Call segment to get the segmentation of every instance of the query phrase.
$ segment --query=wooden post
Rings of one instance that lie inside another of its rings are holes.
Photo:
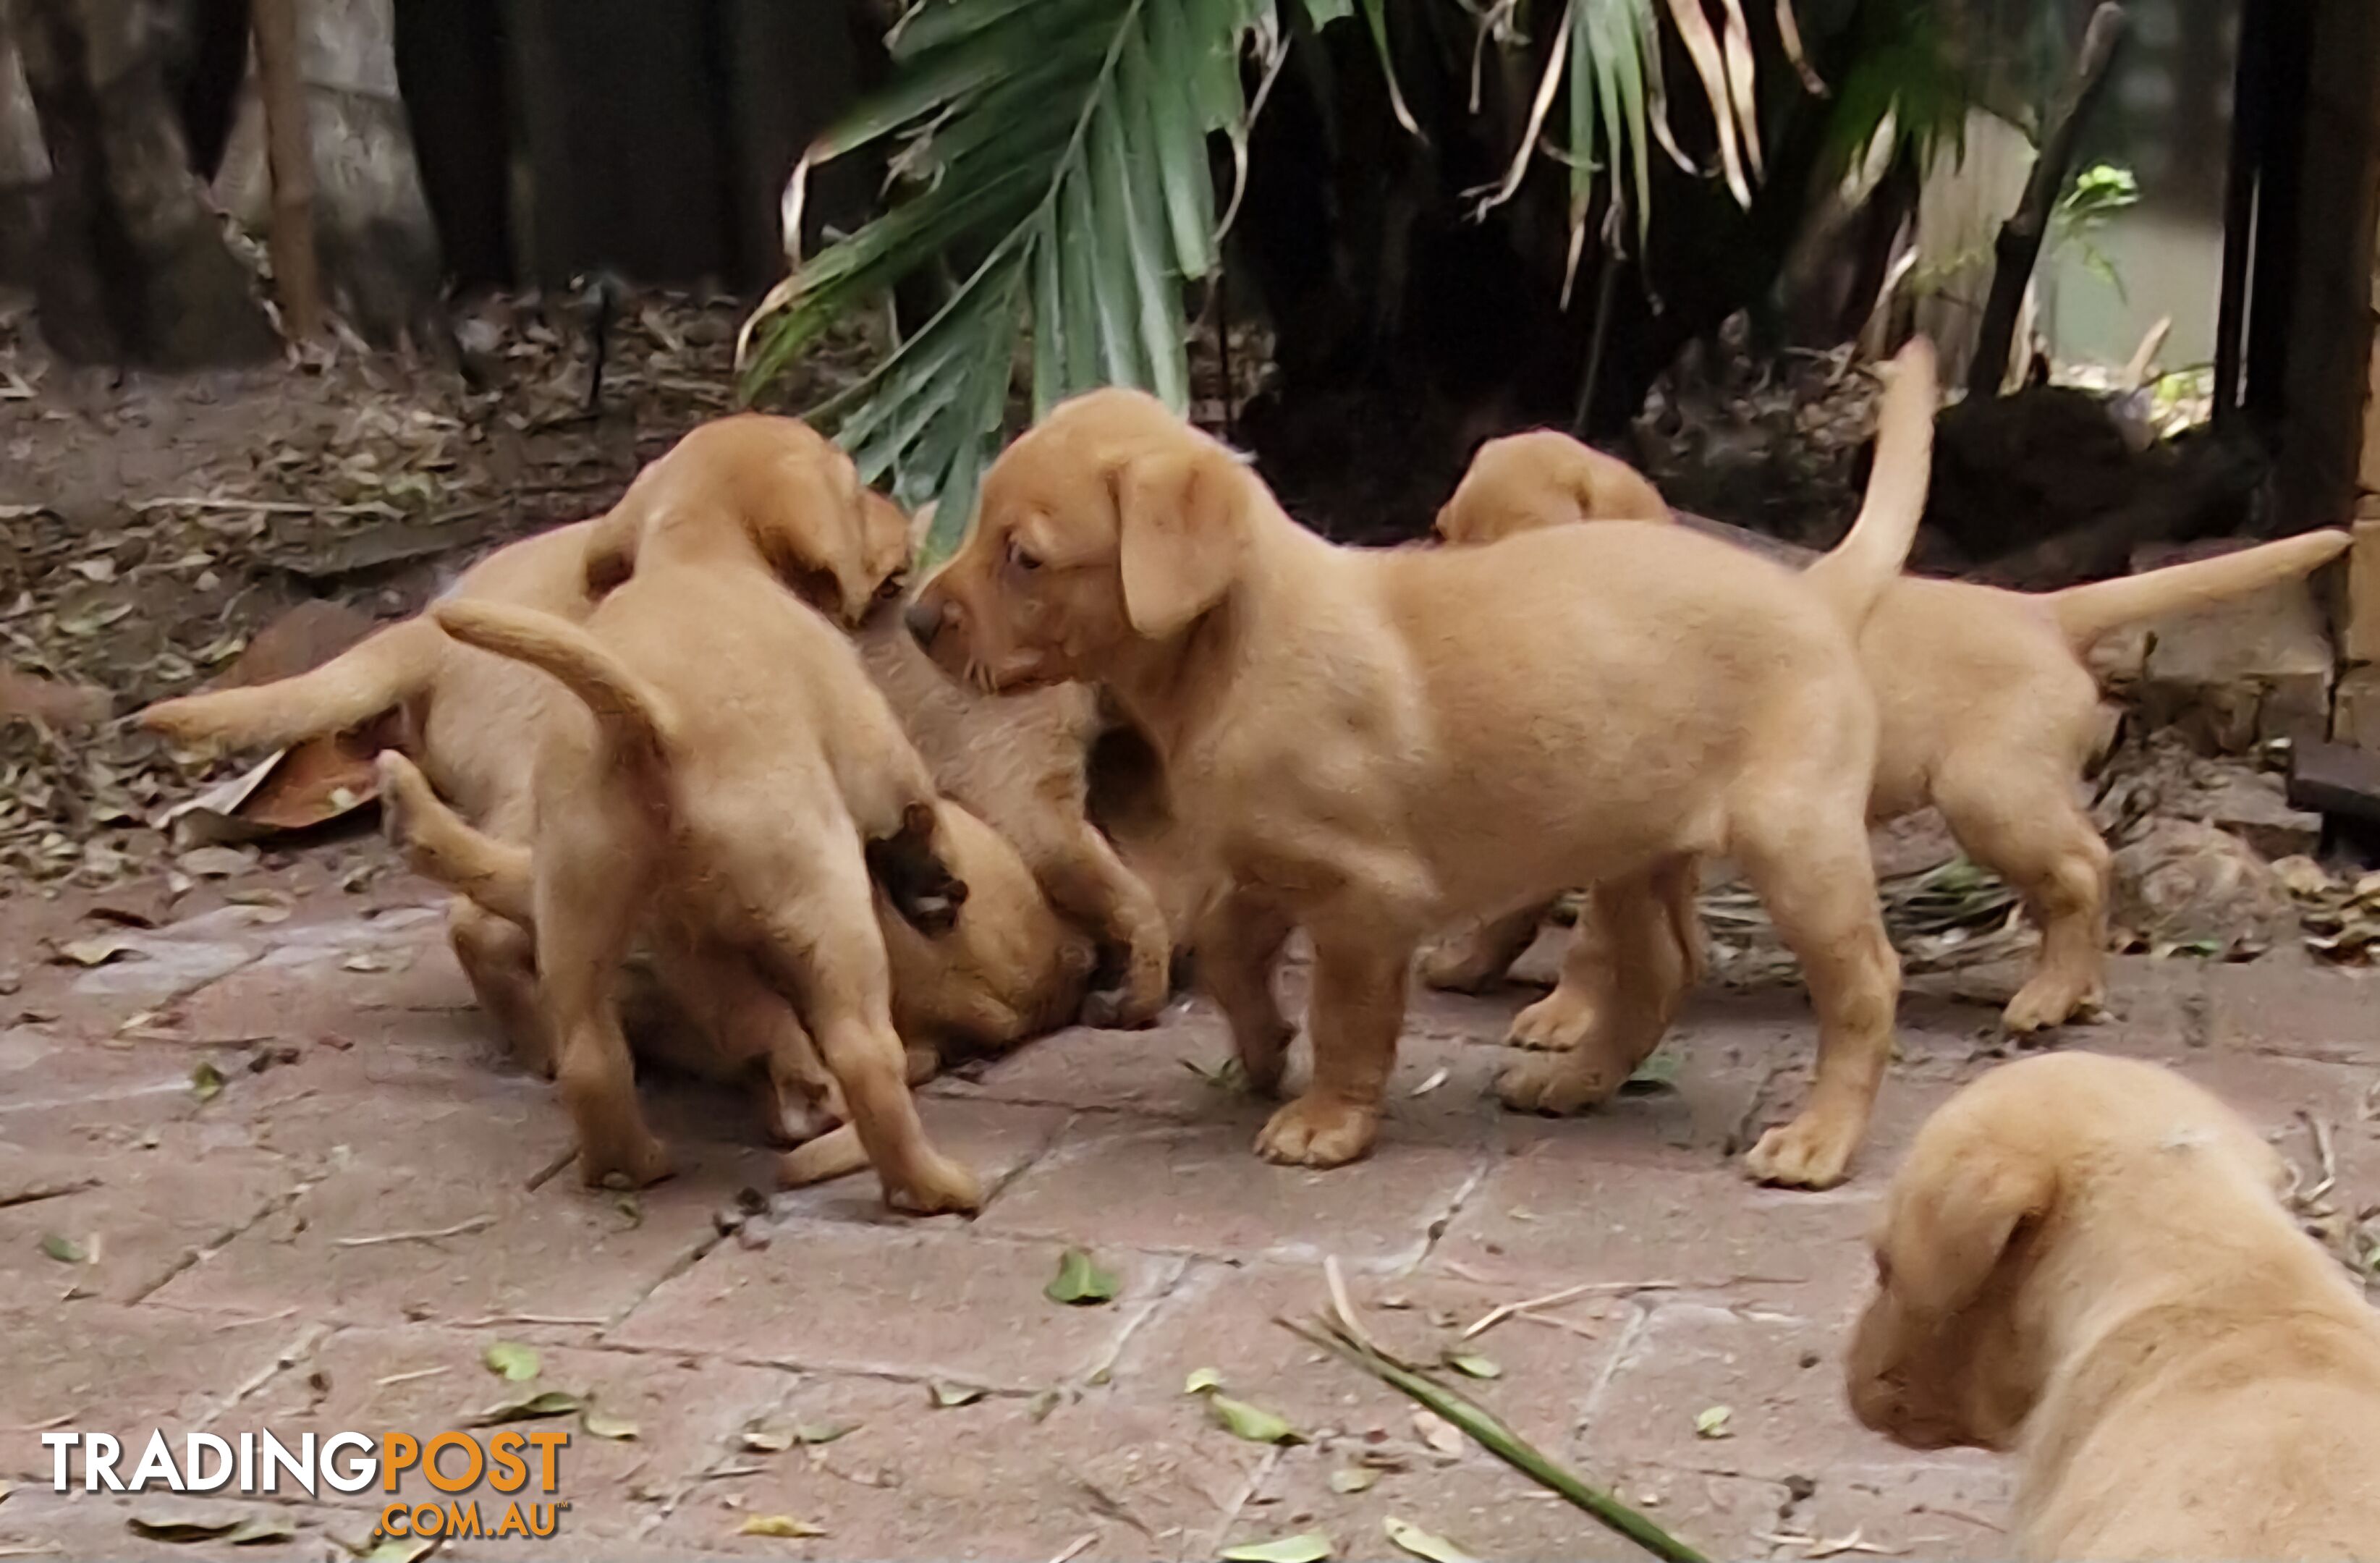
[[[2063,190],[2080,128],[2101,89],[2127,18],[2117,0],[2103,0],[2089,20],[2071,77],[2047,117],[2034,170],[2017,212],[2002,227],[1995,241],[1997,263],[1966,383],[1970,395],[1998,396],[2005,378],[2018,317],[2057,201]]]
[[[322,329],[322,304],[313,224],[313,168],[298,52],[298,0],[250,0],[260,97],[264,109],[273,201],[268,244],[286,334],[294,341],[310,340]]]

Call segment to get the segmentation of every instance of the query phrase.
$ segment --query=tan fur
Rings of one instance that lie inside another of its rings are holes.
[[[922,1211],[975,1208],[981,1197],[972,1176],[928,1144],[907,1089],[904,1050],[892,1021],[889,965],[861,843],[904,836],[932,817],[932,782],[845,638],[782,584],[783,558],[735,512],[652,507],[634,538],[634,572],[579,624],[509,605],[448,600],[431,612],[449,636],[540,667],[586,700],[583,711],[559,711],[540,737],[536,765],[536,966],[564,1098],[577,1129],[583,1176],[648,1181],[667,1172],[667,1153],[643,1122],[613,995],[618,970],[638,939],[719,951],[747,964],[758,987],[792,1007],[842,1089],[853,1123],[894,1206]],[[795,524],[857,538],[866,517],[849,460],[816,435]],[[811,556],[834,559],[839,544],[829,540]]]
[[[1924,1126],[1892,1184],[1875,1243],[1879,1282],[1851,1342],[1846,1370],[1851,1402],[1861,1422],[1914,1448],[1973,1445],[2012,1452],[2020,1460],[2013,1546],[2034,1559],[2330,1559],[2380,1557],[2380,1321],[2331,1256],[2298,1230],[2277,1196],[2282,1166],[2251,1128],[2206,1092],[2155,1064],[2069,1052],[2004,1065],[1960,1092]]]
[[[1881,927],[1862,817],[1875,719],[1846,635],[1833,612],[1782,570],[1675,527],[1626,523],[1543,531],[1480,550],[1370,551],[1336,548],[1296,526],[1232,455],[1141,394],[1104,390],[1067,402],[994,463],[968,539],[922,591],[909,618],[942,668],[994,692],[1096,680],[1161,756],[1173,809],[1197,863],[1223,886],[1196,940],[1201,982],[1224,1009],[1250,1081],[1275,1087],[1291,1031],[1271,996],[1271,969],[1291,929],[1303,927],[1315,944],[1313,1084],[1270,1120],[1257,1145],[1273,1160],[1330,1167],[1362,1155],[1372,1141],[1403,1013],[1405,968],[1419,937],[1451,917],[1504,908],[1582,881],[1627,908],[1661,904],[1702,855],[1727,851],[1744,862],[1809,974],[1823,1028],[1818,1084],[1803,1115],[1754,1147],[1750,1169],[1778,1181],[1824,1186],[1843,1176],[1888,1060],[1898,974]],[[1691,961],[1654,933],[1665,918],[1614,916],[1627,948],[1591,975],[1599,990],[1571,1053],[1513,1065],[1500,1089],[1514,1107],[1567,1111],[1608,1097],[1659,1041],[1690,980]],[[1926,437],[1897,426],[1877,466],[1891,472]],[[1930,378],[1922,363],[1909,403],[1930,430]],[[1877,515],[1906,545],[1916,517]]]
[[[1859,628],[1860,659],[1878,707],[1878,752],[1869,817],[1877,823],[1934,805],[1967,854],[2016,887],[2045,936],[2038,969],[2005,1008],[2004,1024],[2020,1034],[2059,1024],[2102,1001],[2108,852],[2077,800],[2078,779],[2107,730],[2097,688],[2082,658],[2095,637],[2132,622],[2200,606],[2306,573],[2346,550],[2348,533],[2328,530],[2113,581],[2032,596],[1973,584],[1879,575],[1876,550],[1846,543],[1807,570]],[[1486,543],[1525,530],[1599,516],[1573,505],[1581,470],[1599,470],[1613,461],[1560,434],[1539,433],[1523,452],[1480,455],[1436,521],[1439,536],[1452,543]],[[1533,938],[1544,907],[1532,906],[1493,920],[1424,956],[1421,974],[1436,987],[1474,988],[1498,978]],[[1555,1039],[1524,1026],[1513,1039],[1534,1047]]]

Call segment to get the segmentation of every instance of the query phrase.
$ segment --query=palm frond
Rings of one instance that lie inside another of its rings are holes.
[[[1245,41],[1273,29],[1272,0],[921,0],[887,40],[897,67],[891,84],[819,138],[798,164],[785,204],[792,272],[747,322],[742,357],[745,394],[759,393],[835,320],[879,298],[925,264],[948,258],[963,279],[939,309],[864,380],[810,413],[849,449],[871,482],[888,474],[905,502],[939,501],[929,553],[946,552],[969,522],[981,469],[1006,413],[1019,334],[1031,330],[1031,392],[1037,410],[1098,383],[1135,384],[1183,408],[1189,399],[1181,285],[1211,273],[1217,257],[1215,195],[1206,148],[1210,132],[1245,135],[1238,62]],[[809,169],[823,161],[899,137],[892,164],[903,200],[807,262],[797,258],[802,200]]]

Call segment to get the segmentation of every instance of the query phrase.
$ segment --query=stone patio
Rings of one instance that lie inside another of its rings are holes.
[[[773,1161],[735,1097],[662,1082],[648,1093],[682,1171],[639,1197],[587,1192],[561,1164],[569,1134],[548,1085],[497,1066],[423,885],[400,878],[346,894],[302,861],[270,879],[294,904],[225,903],[149,931],[92,921],[91,900],[0,905],[0,1555],[343,1557],[371,1536],[379,1494],[298,1504],[53,1494],[42,1430],[439,1430],[523,1392],[564,1390],[637,1427],[623,1442],[566,1418],[557,1538],[450,1545],[446,1556],[1205,1558],[1245,1542],[1321,1531],[1342,1558],[1396,1556],[1382,1522],[1403,1519],[1483,1558],[1626,1557],[1633,1550],[1480,1451],[1433,1448],[1404,1400],[1272,1325],[1324,1302],[1323,1258],[1336,1255],[1370,1327],[1396,1348],[1431,1358],[1491,1307],[1585,1284],[1596,1290],[1466,1341],[1501,1372],[1470,1387],[1517,1429],[1717,1557],[2004,1557],[2005,1467],[1979,1454],[1911,1455],[1858,1428],[1842,1402],[1838,1353],[1870,1273],[1862,1242],[1886,1174],[1926,1111],[1994,1061],[1990,1007],[1913,992],[1903,1005],[1902,1055],[1854,1181],[1821,1195],[1753,1188],[1730,1165],[1752,1132],[1799,1099],[1812,1030],[1799,991],[1704,994],[1673,1043],[1676,1080],[1575,1122],[1509,1118],[1486,1095],[1518,987],[1481,1001],[1417,998],[1378,1153],[1327,1175],[1267,1167],[1248,1153],[1262,1110],[1202,1076],[1226,1051],[1220,1023],[1202,1004],[1179,1005],[1154,1032],[1067,1032],[925,1094],[929,1126],[996,1191],[978,1220],[894,1218],[865,1178],[790,1195],[770,1193]],[[2245,966],[2120,961],[2112,1021],[2077,1035],[2087,1046],[2176,1061],[2311,1158],[2308,1118],[2334,1134],[2344,1208],[2380,1198],[2380,1126],[2371,1116],[2380,987],[2278,954]],[[278,1517],[295,1537],[256,1548],[146,1540],[128,1525],[158,1510]],[[1310,1440],[1280,1448],[1234,1438],[1183,1387],[1200,1367]],[[1068,1246],[1087,1248],[1122,1284],[1111,1302],[1068,1308],[1042,1294]],[[540,1376],[506,1385],[481,1360],[498,1340],[535,1347]],[[88,968],[52,952],[90,937],[122,938],[124,952]],[[753,1516],[787,1516],[825,1533],[808,1540],[739,1534]],[[771,1453],[742,1435],[759,1428],[849,1431]]]

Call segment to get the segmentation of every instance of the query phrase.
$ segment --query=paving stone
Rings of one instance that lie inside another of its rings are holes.
[[[106,1432],[123,1439],[162,1428],[177,1446],[182,1435],[224,1413],[243,1389],[263,1382],[291,1348],[322,1327],[287,1317],[255,1321],[212,1319],[150,1305],[134,1307],[90,1300],[0,1310],[0,1472],[48,1488],[55,1455],[38,1442],[42,1431]]]
[[[751,1516],[783,1515],[822,1526],[830,1534],[805,1549],[808,1555],[878,1558],[1048,1558],[1083,1539],[1082,1555],[1100,1558],[1211,1557],[1202,1547],[1265,1458],[1253,1445],[1223,1449],[1180,1442],[1173,1414],[1098,1395],[1050,1409],[1038,1422],[1027,1401],[1000,1397],[953,1409],[935,1409],[922,1386],[832,1378],[803,1388],[787,1408],[799,1421],[854,1425],[850,1434],[819,1448],[747,1461],[754,1474],[706,1482],[651,1534],[657,1542],[718,1556],[783,1557],[787,1543],[736,1533]]]
[[[680,1144],[680,1175],[631,1198],[583,1188],[566,1169],[531,1190],[526,1185],[569,1145],[568,1129],[548,1102],[518,1100],[508,1114],[482,1103],[446,1103],[403,1112],[385,1103],[368,1115],[330,1114],[305,1133],[313,1144],[337,1133],[323,1157],[330,1169],[296,1200],[164,1287],[159,1298],[179,1306],[261,1314],[293,1292],[316,1298],[324,1315],[354,1324],[527,1314],[605,1320],[619,1315],[714,1239],[710,1216],[774,1164],[757,1148]]]
[[[176,1000],[140,1031],[159,1040],[217,1045],[258,1041],[308,1044],[334,1036],[360,1047],[420,1047],[459,1059],[490,1056],[489,1029],[480,1025],[467,983],[448,957],[424,958],[401,971],[380,973],[327,972],[259,961]]]
[[[1422,1271],[1550,1290],[1571,1284],[1647,1284],[1703,1290],[1740,1287],[1763,1297],[1800,1298],[1796,1307],[1819,1306],[1808,1299],[1843,1296],[1848,1275],[1864,1280],[1864,1259],[1847,1266],[1840,1256],[1860,1254],[1885,1180],[1875,1172],[1837,1190],[1815,1193],[1759,1187],[1730,1168],[1691,1168],[1612,1160],[1585,1133],[1550,1133],[1497,1166],[1464,1203]]]
[[[490,1344],[520,1339],[504,1328],[475,1331],[419,1327],[341,1330],[315,1347],[299,1371],[283,1375],[241,1412],[240,1425],[269,1426],[286,1441],[293,1434],[400,1430],[426,1442],[434,1433],[468,1429],[482,1412],[548,1391],[566,1392],[603,1415],[634,1424],[632,1440],[597,1436],[582,1414],[507,1424],[520,1431],[566,1433],[569,1441],[556,1453],[556,1491],[517,1493],[521,1501],[570,1501],[566,1535],[632,1534],[648,1528],[698,1474],[738,1456],[737,1431],[776,1412],[795,1387],[792,1375],[768,1368],[727,1364],[698,1357],[539,1346],[538,1375],[526,1382],[505,1382],[484,1363]],[[386,1501],[442,1501],[418,1468],[401,1478],[394,1496],[380,1486],[358,1495],[325,1494],[325,1502],[375,1509]],[[478,1495],[490,1520],[506,1500],[485,1488]]]
[[[175,1495],[55,1494],[18,1489],[0,1508],[0,1547],[11,1555],[188,1562],[194,1557],[317,1560],[340,1555],[338,1538],[356,1543],[363,1539],[345,1516],[316,1508],[240,1498],[204,1499]],[[141,1537],[128,1522],[136,1516],[147,1519],[188,1517],[229,1523],[253,1519],[285,1522],[295,1532],[286,1542],[239,1545],[173,1543]]]
[[[1220,1375],[1228,1392],[1286,1418],[1304,1434],[1336,1448],[1397,1447],[1424,1465],[1431,1456],[1415,1436],[1410,1401],[1277,1325],[1276,1319],[1305,1320],[1330,1303],[1321,1266],[1234,1266],[1204,1261],[1195,1266],[1126,1343],[1111,1375],[1117,1394],[1175,1409],[1186,1436],[1230,1439],[1183,1386],[1192,1371],[1208,1367]],[[1530,1291],[1425,1275],[1404,1278],[1355,1275],[1344,1278],[1362,1323],[1386,1349],[1410,1361],[1435,1363],[1449,1349],[1483,1357],[1500,1375],[1471,1384],[1475,1395],[1527,1438],[1556,1448],[1569,1435],[1627,1320],[1630,1305],[1607,1295],[1548,1312],[1566,1327],[1511,1319],[1464,1341],[1459,1332],[1499,1305],[1527,1300]]]
[[[2293,951],[2280,950],[2258,962],[2210,967],[2207,975],[2212,1045],[2369,1066],[2380,1046],[2380,975],[2318,964]]]
[[[1798,1315],[1759,1306],[1658,1296],[1646,1299],[1644,1318],[1621,1345],[1618,1363],[1589,1408],[1575,1452],[1591,1465],[1632,1459],[1667,1467],[1783,1482],[1790,1476],[1814,1476],[1840,1461],[1882,1456],[1891,1446],[1856,1424],[1846,1401],[1840,1359],[1857,1303],[1829,1297],[1823,1313]],[[1706,1436],[1696,1423],[1718,1407],[1729,1412],[1718,1436]]]
[[[1332,1539],[1337,1558],[1352,1560],[1406,1560],[1411,1557],[1388,1540],[1384,1522],[1391,1516],[1442,1537],[1475,1557],[1641,1560],[1645,1552],[1498,1460],[1475,1451],[1454,1464],[1416,1466],[1383,1473],[1377,1484],[1356,1495],[1341,1495],[1330,1487],[1330,1474],[1350,1463],[1338,1450],[1289,1449],[1231,1527],[1225,1545],[1241,1545],[1318,1530]],[[1754,1537],[1769,1523],[1786,1496],[1781,1485],[1702,1475],[1645,1472],[1629,1496],[1654,1500],[1643,1512],[1674,1535],[1715,1557],[1765,1557],[1767,1548]]]
[[[1065,1306],[1043,1297],[1066,1242],[1002,1241],[946,1218],[893,1228],[869,1228],[795,1218],[779,1224],[766,1250],[723,1242],[661,1287],[605,1339],[612,1344],[641,1350],[689,1351],[794,1366],[941,1379],[1024,1392],[1087,1377],[1111,1362],[1125,1335],[1180,1274],[1180,1260],[1099,1247],[1095,1256],[1122,1281],[1120,1297],[1103,1306]]]
[[[1408,1264],[1422,1254],[1431,1231],[1476,1178],[1482,1158],[1477,1152],[1385,1136],[1367,1160],[1329,1172],[1270,1165],[1253,1154],[1253,1123],[1155,1126],[1086,1117],[995,1202],[978,1223],[985,1230],[1158,1250],[1301,1260],[1336,1253],[1343,1262],[1370,1266]]]
[[[285,1164],[259,1153],[222,1153],[193,1159],[186,1145],[117,1154],[102,1164],[55,1156],[20,1158],[6,1181],[30,1190],[73,1186],[89,1176],[100,1179],[96,1185],[61,1195],[0,1206],[0,1304],[30,1306],[76,1293],[125,1302],[143,1298],[293,1195],[296,1181]],[[63,1264],[43,1250],[52,1239],[66,1240],[90,1256],[87,1262]]]
[[[1021,1106],[965,1098],[925,1097],[919,1100],[920,1117],[938,1149],[968,1166],[988,1190],[998,1191],[1049,1149],[1072,1117],[1062,1108]],[[879,1181],[872,1172],[865,1171],[829,1183],[776,1194],[771,1201],[771,1214],[895,1227],[910,1226],[912,1218],[891,1209],[883,1200]]]

